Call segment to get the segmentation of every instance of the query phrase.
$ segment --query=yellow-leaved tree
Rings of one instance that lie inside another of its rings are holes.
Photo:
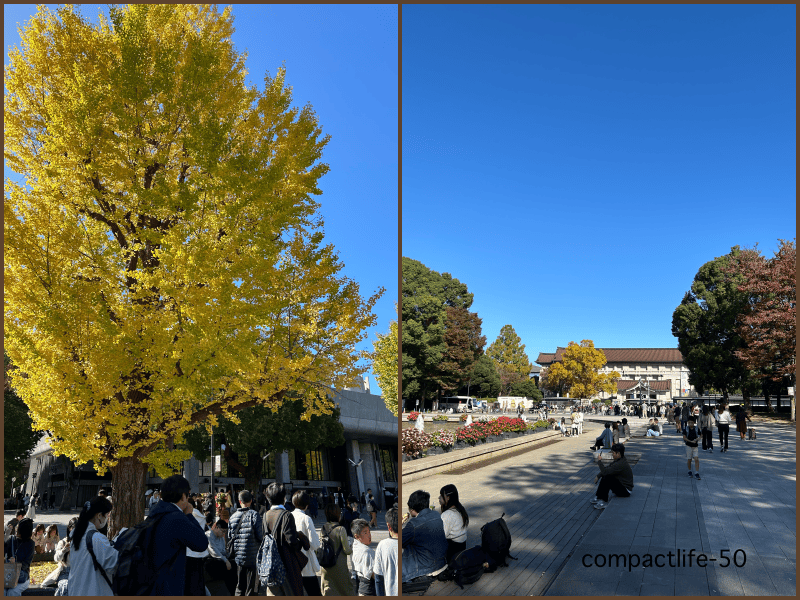
[[[592,340],[583,340],[579,345],[572,340],[564,351],[562,360],[551,365],[546,372],[546,380],[548,389],[565,389],[572,398],[590,398],[601,392],[612,394],[616,392],[616,382],[621,376],[618,372],[600,373],[600,369],[607,364],[605,355],[600,349],[596,349]]]
[[[110,18],[93,25],[67,5],[53,12],[42,6],[21,31],[21,47],[12,49],[4,76],[5,161],[24,182],[5,181],[4,211],[5,255],[4,305],[6,350],[20,372],[13,384],[30,409],[35,429],[51,433],[53,450],[80,464],[92,461],[101,472],[111,469],[114,484],[111,532],[140,521],[148,464],[164,477],[174,472],[189,454],[176,448],[183,434],[199,423],[212,426],[220,414],[235,420],[236,411],[255,405],[277,408],[288,393],[304,398],[304,419],[333,410],[324,392],[329,386],[344,387],[364,372],[371,353],[355,349],[375,322],[373,307],[382,290],[364,300],[356,283],[344,276],[334,248],[324,242],[316,200],[318,179],[329,170],[320,160],[326,141],[312,107],[293,108],[283,69],[265,79],[263,92],[245,84],[245,57],[233,49],[231,9],[194,5],[135,5],[110,8]]]
[[[386,406],[394,416],[398,416],[398,321],[391,321],[388,334],[378,334],[378,338],[373,344],[375,351],[373,365],[373,371],[382,391],[382,397]]]

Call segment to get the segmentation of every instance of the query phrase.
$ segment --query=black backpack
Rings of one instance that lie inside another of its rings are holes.
[[[117,567],[114,577],[112,587],[114,594],[127,596],[138,595],[150,595],[156,582],[158,573],[153,560],[153,555],[156,527],[167,512],[147,518],[142,522],[125,531],[113,542],[113,546],[119,553]],[[181,552],[177,552],[173,558],[165,566],[170,569]]]
[[[339,555],[342,550],[341,545],[338,551],[334,551],[334,546],[332,541],[329,536],[333,529],[327,529],[327,525],[321,529],[321,545],[316,551],[317,557],[320,567],[328,569],[333,567],[336,565]]]
[[[500,518],[489,522],[481,527],[481,547],[486,554],[501,567],[508,566],[506,562],[507,557],[513,560],[518,560],[510,555],[511,535],[506,523],[503,517],[505,513],[503,513]]]
[[[470,584],[479,580],[486,570],[488,559],[481,546],[474,546],[455,555],[450,561],[448,567],[451,572],[451,577],[460,588],[463,589],[464,584]]]

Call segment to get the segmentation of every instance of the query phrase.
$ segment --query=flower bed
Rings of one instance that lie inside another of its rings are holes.
[[[419,416],[420,413],[416,411],[412,411],[408,416],[407,420],[410,422],[415,422]]]
[[[448,421],[448,417],[445,415],[435,415],[432,420],[435,421]]]
[[[432,432],[430,436],[431,440],[431,446],[436,447],[441,447],[445,448],[453,446],[456,440],[456,435],[452,432],[447,431],[443,429],[439,429],[439,430]]]
[[[427,433],[414,428],[408,428],[402,430],[402,453],[407,455],[412,458],[416,458],[421,457],[424,450],[431,446],[431,436]]]

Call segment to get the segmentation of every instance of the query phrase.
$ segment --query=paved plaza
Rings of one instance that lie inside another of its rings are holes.
[[[682,437],[666,422],[662,438],[634,438],[626,443],[626,455],[632,459],[635,485],[631,498],[612,498],[606,510],[594,510],[589,503],[595,489],[594,477],[597,472],[589,447],[602,428],[600,422],[586,422],[583,435],[467,472],[463,468],[418,480],[403,486],[403,511],[409,495],[419,488],[431,493],[433,503],[442,485],[454,483],[470,516],[468,547],[480,544],[480,526],[504,513],[513,538],[511,554],[519,559],[462,590],[452,583],[434,582],[427,595],[795,595],[796,585],[796,431],[791,424],[754,422],[758,439],[741,441],[734,430],[729,441],[729,452],[720,454],[716,438],[714,454],[700,451],[701,480],[688,479]],[[685,566],[642,567],[648,553],[660,564],[669,554],[687,553]],[[594,562],[608,565],[608,554],[632,555],[639,566],[594,566]],[[648,420],[628,417],[634,436],[641,435]],[[706,553],[706,567],[697,566],[695,555]],[[596,421],[614,420],[620,417],[588,417]],[[725,555],[732,560],[727,568],[722,566]],[[690,568],[687,554],[693,550],[693,563]]]

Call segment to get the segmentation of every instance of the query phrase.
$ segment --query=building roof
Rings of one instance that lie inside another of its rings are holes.
[[[621,379],[616,381],[618,392],[626,392],[638,387],[639,380],[623,380]],[[663,380],[653,380],[649,381],[651,391],[669,391],[671,380],[669,379],[665,379]]]
[[[608,364],[665,363],[672,363],[683,364],[683,359],[681,353],[677,348],[597,348],[604,352]],[[556,353],[541,353],[535,362],[545,366],[562,360],[565,348],[558,347]]]

